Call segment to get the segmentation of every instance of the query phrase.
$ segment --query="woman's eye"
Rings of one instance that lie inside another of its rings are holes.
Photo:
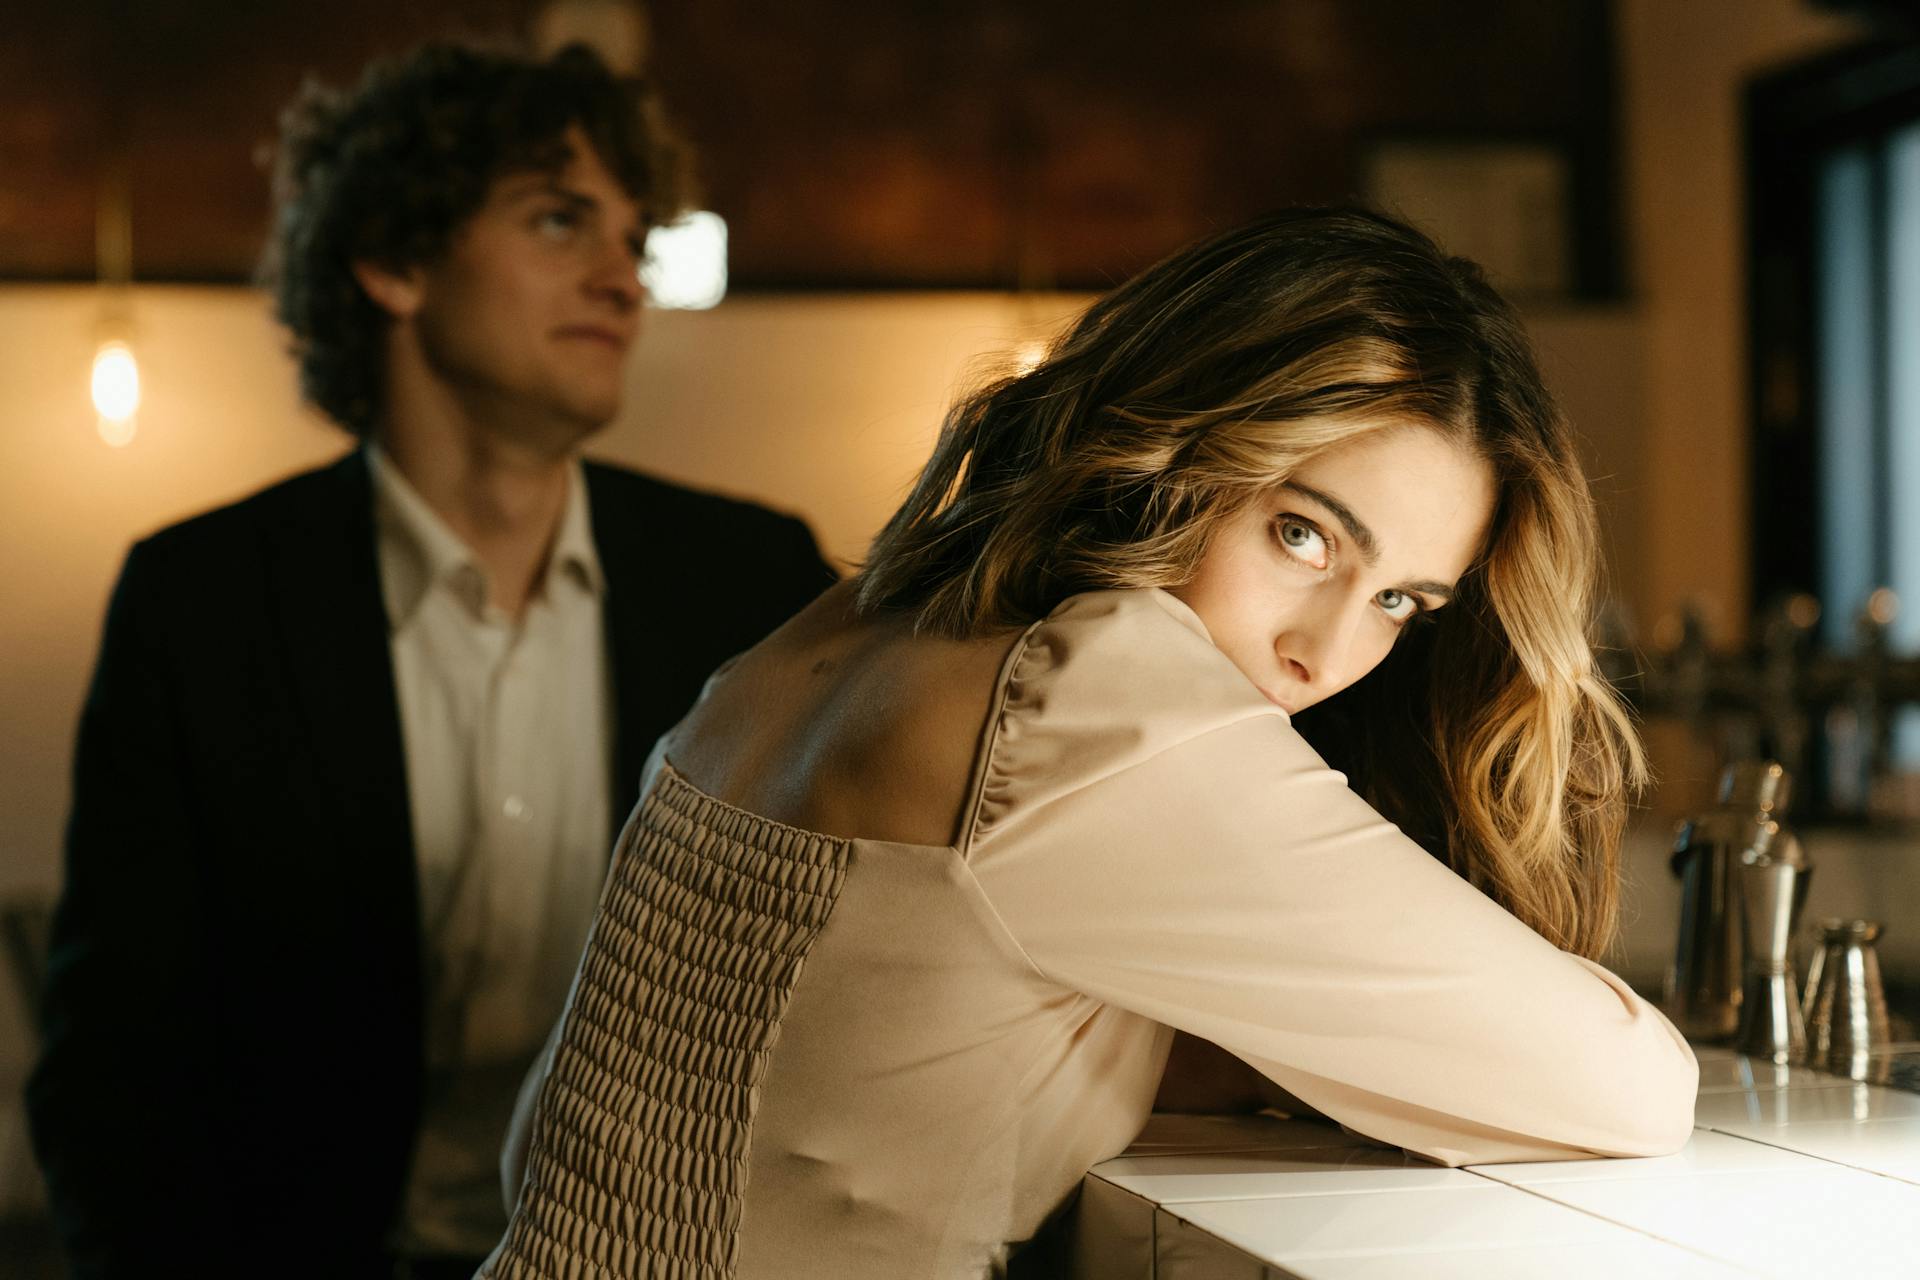
[[[1410,595],[1395,589],[1386,589],[1377,594],[1375,598],[1382,611],[1391,619],[1397,623],[1403,623],[1417,616],[1423,611],[1418,601]]]
[[[1292,557],[1315,569],[1326,569],[1328,562],[1328,545],[1323,535],[1314,525],[1296,517],[1283,515],[1277,518],[1277,532],[1280,543]]]

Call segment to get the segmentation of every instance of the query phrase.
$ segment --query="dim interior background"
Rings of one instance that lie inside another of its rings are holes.
[[[1586,443],[1604,513],[1614,600],[1640,640],[1691,604],[1719,636],[1739,636],[1751,612],[1741,93],[1754,74],[1861,38],[1864,18],[1793,0],[1490,0],[1462,5],[1334,0],[920,4],[660,0],[649,8],[653,67],[702,155],[708,202],[732,226],[732,293],[714,310],[648,313],[622,415],[593,451],[617,461],[804,514],[838,563],[854,563],[924,457],[954,391],[1047,335],[1098,290],[1191,238],[1278,204],[1377,195],[1499,261]],[[305,72],[343,80],[369,55],[445,30],[524,31],[553,15],[535,3],[246,4],[223,0],[54,6],[11,7],[0,55],[0,781],[0,897],[55,893],[73,732],[112,577],[129,543],[150,530],[338,454],[346,440],[299,404],[281,336],[247,279],[267,214],[257,153]],[[144,379],[136,432],[118,448],[98,433],[86,382],[102,324],[95,232],[105,170],[122,173],[133,244],[127,329]],[[29,1212],[39,1199],[17,1100],[34,1034],[11,993],[0,1005],[0,1209]],[[1705,798],[1714,761],[1682,727],[1650,725],[1661,782],[1636,840],[1657,853],[1667,820]],[[1671,942],[1673,895],[1656,856],[1636,860],[1625,968],[1644,980]]]

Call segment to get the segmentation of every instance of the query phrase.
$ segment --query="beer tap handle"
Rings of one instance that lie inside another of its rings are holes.
[[[1856,624],[1859,666],[1855,692],[1855,706],[1860,719],[1860,735],[1867,754],[1866,765],[1868,782],[1886,775],[1891,766],[1891,741],[1893,716],[1888,713],[1888,631],[1899,610],[1899,597],[1889,588],[1881,587],[1871,594]]]

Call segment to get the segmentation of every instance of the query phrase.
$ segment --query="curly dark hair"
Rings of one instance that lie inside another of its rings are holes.
[[[673,220],[692,202],[688,149],[665,119],[651,82],[618,75],[585,45],[570,45],[543,62],[503,49],[440,40],[371,66],[355,89],[341,92],[310,81],[283,114],[273,174],[275,220],[259,276],[275,294],[277,318],[289,328],[305,397],[347,430],[362,438],[372,431],[384,392],[386,316],[361,289],[351,269],[356,262],[374,262],[397,269],[428,262],[444,251],[456,230],[482,206],[493,183],[507,172],[560,169],[572,158],[564,134],[577,125],[652,226]]]

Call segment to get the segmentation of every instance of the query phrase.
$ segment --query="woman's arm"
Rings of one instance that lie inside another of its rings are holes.
[[[1604,968],[1559,951],[1412,843],[1370,809],[1279,716],[1256,715],[1216,728],[1068,790],[1052,779],[1044,803],[1027,804],[1007,786],[988,785],[999,806],[977,827],[969,864],[1015,941],[1049,979],[1224,1047],[1300,1100],[1357,1131],[1448,1164],[1664,1153],[1679,1148],[1690,1131],[1697,1070],[1689,1048],[1662,1016]],[[1027,724],[1019,748],[1064,761],[1093,748],[1045,741]]]

